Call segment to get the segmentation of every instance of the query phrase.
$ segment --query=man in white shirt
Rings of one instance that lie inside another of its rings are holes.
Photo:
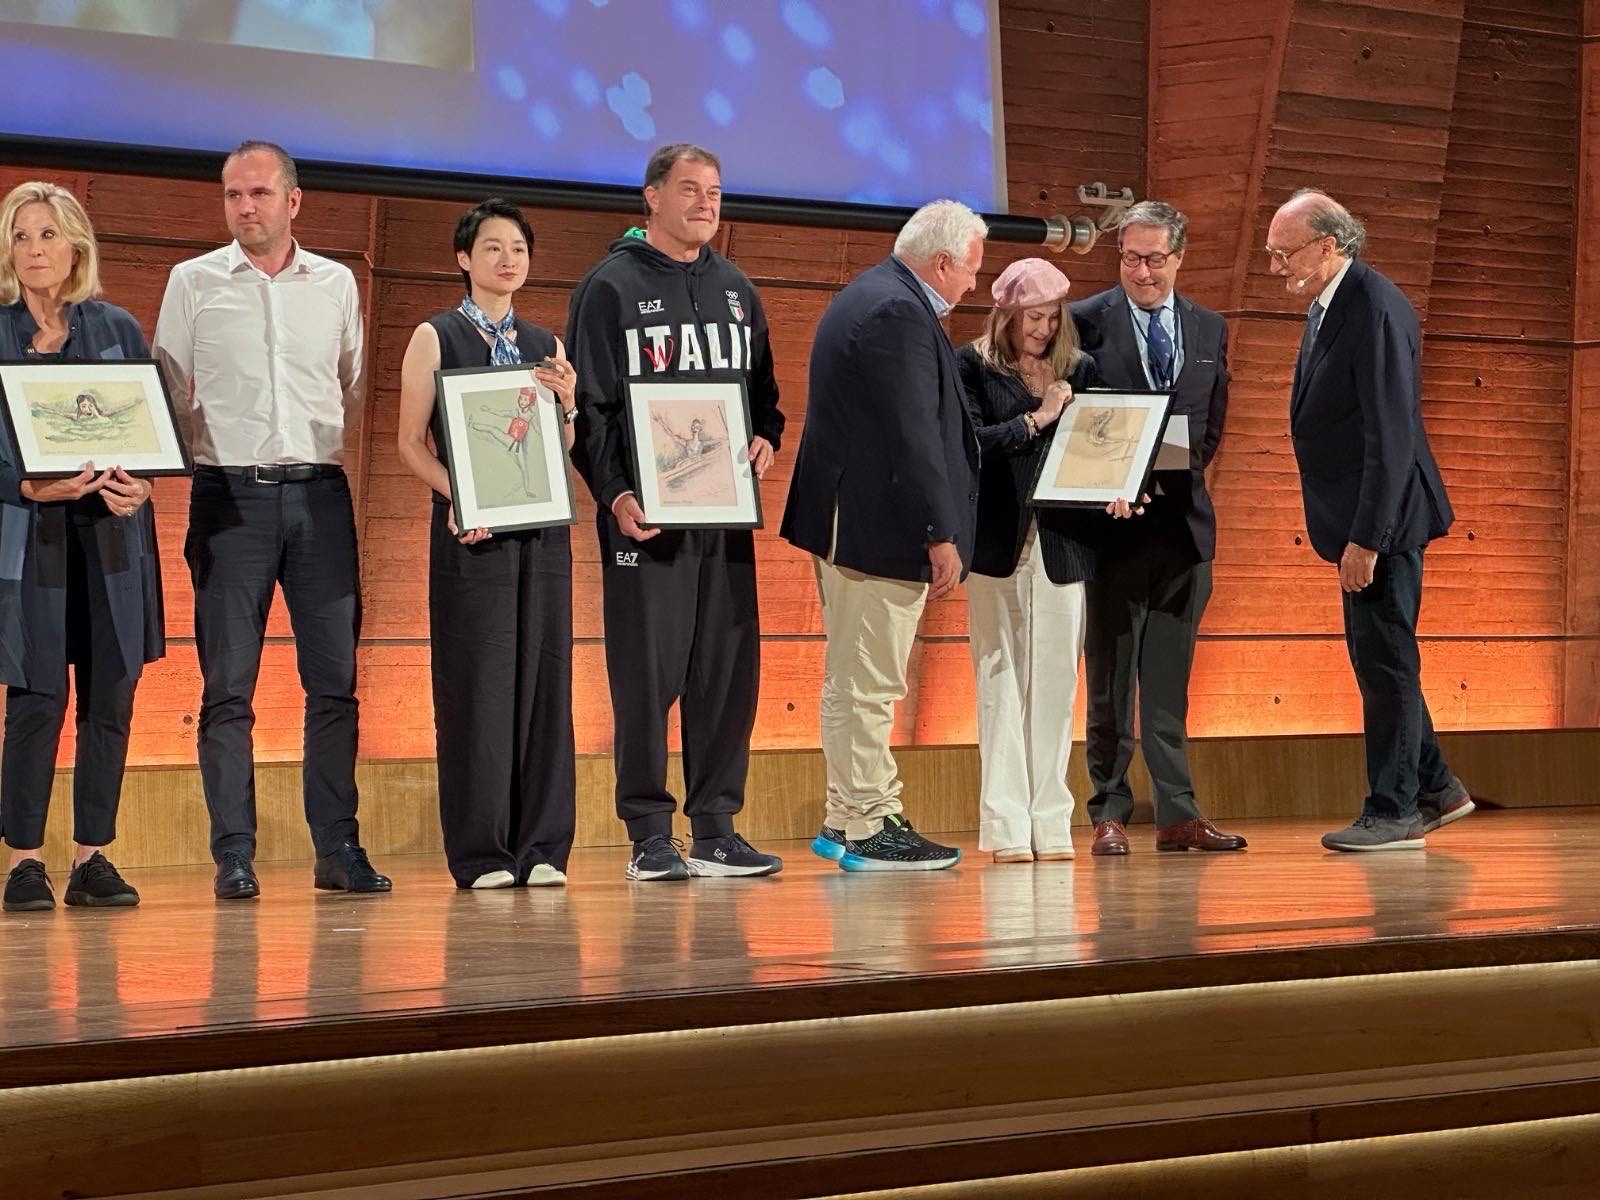
[[[247,140],[224,163],[225,215],[233,243],[173,268],[161,307],[153,349],[165,369],[195,466],[185,553],[194,582],[196,642],[204,682],[197,750],[211,824],[218,899],[253,898],[260,893],[252,865],[256,839],[252,704],[274,586],[281,584],[295,637],[299,672],[306,696],[303,784],[305,809],[317,855],[314,884],[324,890],[387,892],[391,882],[373,869],[359,843],[354,769],[358,727],[355,655],[362,613],[351,492],[342,468],[347,417],[359,411],[363,369],[363,324],[355,280],[348,268],[299,248],[290,231],[302,199],[294,162],[280,146]]]

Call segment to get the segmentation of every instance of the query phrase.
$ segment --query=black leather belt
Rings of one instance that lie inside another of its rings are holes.
[[[197,465],[196,470],[200,472],[209,472],[244,478],[258,483],[277,484],[299,482],[339,477],[344,473],[342,467],[330,464],[306,463],[288,463],[284,464],[256,464],[241,466],[225,466]]]

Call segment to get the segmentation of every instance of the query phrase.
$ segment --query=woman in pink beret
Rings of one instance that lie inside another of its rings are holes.
[[[976,423],[981,455],[976,543],[968,583],[970,646],[977,678],[978,732],[981,758],[980,847],[1002,864],[1072,858],[1069,824],[1074,802],[1065,780],[1085,617],[1084,583],[1094,572],[1093,536],[1105,519],[1098,513],[1057,508],[1032,509],[1028,501],[1032,481],[1062,413],[1076,392],[1099,383],[1095,361],[1083,352],[1065,303],[1070,281],[1057,267],[1040,258],[1027,258],[1007,266],[991,287],[994,303],[981,336],[958,352],[961,376]]]

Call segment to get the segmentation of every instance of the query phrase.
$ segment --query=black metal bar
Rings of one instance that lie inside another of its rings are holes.
[[[496,194],[526,206],[639,213],[642,202],[637,186],[589,184],[296,159],[301,185],[318,190],[381,194],[423,198],[475,200]],[[61,170],[102,170],[130,174],[213,180],[219,177],[224,153],[19,135],[0,135],[0,161]],[[729,194],[724,198],[722,214],[728,220],[893,232],[913,213],[911,208]],[[1049,227],[1042,218],[983,213],[992,241],[1043,244]]]

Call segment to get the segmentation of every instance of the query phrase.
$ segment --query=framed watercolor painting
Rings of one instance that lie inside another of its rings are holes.
[[[760,528],[762,521],[756,477],[747,456],[751,438],[747,396],[743,382],[689,381],[630,383],[628,405],[634,451],[638,499],[650,527]]]
[[[113,467],[144,476],[189,474],[192,461],[177,429],[173,407],[161,372],[155,360],[115,360],[0,363],[0,395],[7,430],[22,478],[66,478],[77,474],[89,463],[102,470]]]
[[[488,528],[492,533],[574,523],[576,515],[564,441],[561,409],[552,391],[537,383],[530,363],[437,371],[435,402],[444,436],[439,451],[449,474],[455,520],[458,530]]]

